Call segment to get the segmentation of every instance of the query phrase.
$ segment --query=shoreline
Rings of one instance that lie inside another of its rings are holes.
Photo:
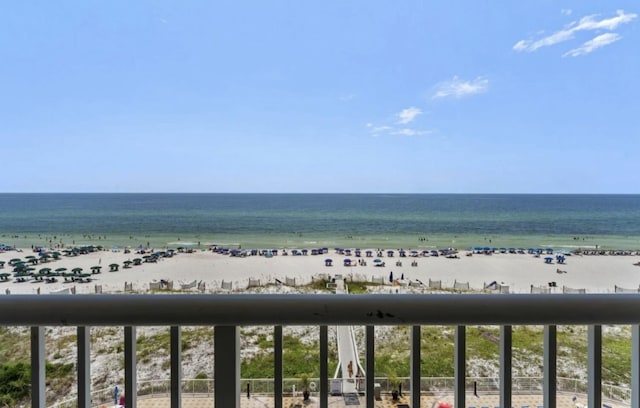
[[[109,249],[116,248],[161,248],[166,249],[186,246],[196,249],[207,249],[210,245],[224,246],[235,248],[261,248],[296,249],[320,247],[337,248],[380,248],[430,250],[453,247],[459,250],[465,250],[480,246],[498,247],[551,248],[558,250],[602,249],[607,250],[640,250],[640,236],[596,235],[530,235],[430,233],[418,234],[394,234],[366,236],[357,234],[342,236],[305,233],[221,234],[166,233],[142,234],[116,233],[70,233],[31,232],[27,233],[0,233],[0,244],[20,248],[39,246],[50,248],[65,248],[94,245]]]
[[[182,284],[187,285],[196,282],[196,286],[184,291],[198,293],[197,283],[204,283],[204,293],[221,293],[246,291],[251,282],[255,288],[250,292],[267,293],[289,293],[300,289],[277,284],[295,280],[296,286],[308,284],[316,277],[340,275],[358,281],[376,282],[380,285],[371,288],[372,293],[438,293],[437,289],[429,288],[429,281],[440,281],[444,292],[468,285],[470,291],[483,291],[486,285],[496,282],[491,288],[508,287],[508,293],[531,293],[532,287],[547,288],[550,293],[562,293],[564,287],[579,290],[584,289],[586,293],[615,293],[615,287],[637,290],[640,286],[640,256],[637,251],[630,255],[565,255],[564,263],[558,263],[554,255],[543,254],[537,257],[527,253],[493,253],[489,255],[462,251],[454,258],[443,256],[413,256],[400,257],[396,249],[392,258],[385,249],[379,258],[386,266],[375,266],[374,259],[378,256],[374,247],[372,257],[366,257],[364,249],[360,257],[338,253],[333,248],[320,255],[295,255],[290,251],[269,257],[254,255],[243,257],[213,252],[209,249],[186,249],[170,257],[159,257],[157,262],[143,262],[139,265],[124,269],[124,262],[151,255],[151,251],[142,254],[130,251],[106,249],[75,256],[61,255],[59,260],[29,265],[35,275],[42,268],[65,268],[69,271],[79,267],[91,282],[65,282],[62,276],[56,277],[57,282],[49,283],[28,279],[24,282],[17,282],[9,264],[12,259],[39,255],[29,248],[22,248],[20,252],[12,250],[0,253],[0,262],[6,262],[0,273],[8,274],[8,280],[0,283],[0,295],[8,291],[12,294],[47,294],[75,287],[76,293],[95,293],[95,285],[101,285],[103,293],[123,293],[126,283],[131,284],[133,292],[146,291],[164,281],[173,281],[173,290],[180,290]],[[91,274],[91,267],[101,266],[101,273]],[[110,264],[118,264],[118,271],[110,272]],[[346,257],[353,261],[350,266],[344,266]],[[326,266],[326,259],[332,259],[332,266]],[[545,257],[550,257],[553,261],[546,263]],[[393,273],[393,282],[388,281]]]

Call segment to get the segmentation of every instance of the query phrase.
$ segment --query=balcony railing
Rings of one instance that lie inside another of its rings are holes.
[[[496,383],[501,407],[510,407],[517,379],[512,376],[512,325],[544,325],[544,376],[541,383],[544,407],[555,408],[560,379],[556,375],[556,325],[588,325],[588,377],[586,388],[588,407],[602,408],[602,325],[632,325],[631,407],[640,407],[640,297],[636,294],[576,295],[437,295],[107,295],[45,296],[13,295],[0,297],[1,324],[5,326],[31,326],[32,407],[45,407],[45,326],[77,326],[78,360],[78,407],[91,407],[89,326],[124,326],[125,390],[139,390],[136,375],[136,326],[171,326],[171,378],[168,392],[172,407],[180,407],[183,389],[181,374],[181,325],[215,326],[214,339],[215,352],[213,390],[215,407],[239,407],[241,394],[239,327],[245,325],[274,325],[274,406],[283,407],[282,325],[316,325],[320,327],[320,353],[317,397],[320,407],[327,407],[329,391],[328,354],[328,325],[366,325],[366,373],[374,373],[375,325],[411,325],[411,375],[407,382],[412,406],[418,408],[423,387],[420,371],[421,325],[455,325],[453,394],[456,407],[465,407],[467,389],[465,331],[467,325],[500,325],[500,377]],[[363,385],[367,407],[374,407],[374,375],[366,375]],[[138,395],[134,392],[126,392],[126,408],[135,408]]]

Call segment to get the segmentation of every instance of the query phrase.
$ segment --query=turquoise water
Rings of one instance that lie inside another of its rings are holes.
[[[155,247],[216,244],[249,248],[313,247],[410,248],[468,247],[475,246],[518,247],[593,248],[640,249],[640,195],[566,195],[400,194],[0,194],[0,243],[19,246],[56,244],[69,245],[95,244],[125,246],[151,245]]]

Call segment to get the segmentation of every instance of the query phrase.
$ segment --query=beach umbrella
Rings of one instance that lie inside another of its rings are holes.
[[[378,258],[377,258],[373,260],[374,264],[377,264],[382,263],[382,260]]]
[[[45,267],[46,268],[41,268],[39,271],[40,274],[49,274],[49,273],[51,270],[51,268]]]
[[[78,274],[82,272],[83,270],[83,268],[77,267],[71,270],[74,274]]]
[[[393,282],[393,272],[391,271],[389,275],[389,282]]]
[[[102,266],[93,266],[89,269],[91,269],[92,273],[100,273],[101,267]]]
[[[15,264],[13,271],[14,272],[22,272],[26,271],[27,267],[24,263],[20,263],[16,265]]]
[[[55,268],[55,272],[61,273],[67,271],[67,268],[61,267],[56,269]]]
[[[119,264],[115,263],[113,263],[109,265],[110,271],[117,271],[119,267]]]
[[[349,266],[351,263],[351,259],[347,258],[345,259],[344,260],[344,264],[345,266]]]
[[[14,258],[10,260],[9,261],[9,265],[12,266],[15,264],[20,263],[23,261],[19,258]]]
[[[325,266],[331,266],[332,264],[332,259],[328,258],[326,259],[325,260]]]

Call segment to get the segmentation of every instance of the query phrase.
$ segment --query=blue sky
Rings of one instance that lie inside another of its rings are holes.
[[[48,1],[2,2],[0,8],[0,192],[310,192],[501,193],[640,193],[640,6],[634,1],[212,1]]]

